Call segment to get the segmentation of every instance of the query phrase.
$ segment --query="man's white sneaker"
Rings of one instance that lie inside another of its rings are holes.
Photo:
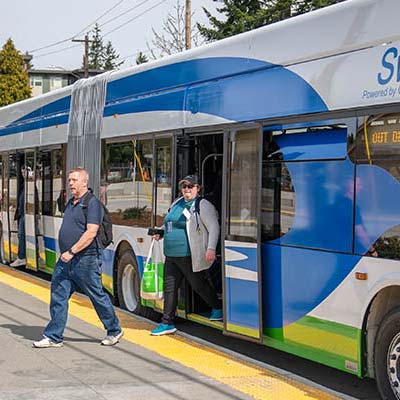
[[[57,343],[52,341],[48,338],[46,337],[42,337],[44,338],[39,341],[37,341],[33,342],[33,347],[36,348],[44,348],[57,347],[55,348],[61,347],[63,346],[63,342],[61,342]]]
[[[112,346],[118,343],[120,339],[121,339],[123,335],[123,331],[120,332],[120,333],[114,336],[107,335],[101,342],[101,345],[106,346]]]
[[[10,265],[12,267],[16,267],[26,265],[26,259],[21,259],[17,258],[17,259],[13,261]]]

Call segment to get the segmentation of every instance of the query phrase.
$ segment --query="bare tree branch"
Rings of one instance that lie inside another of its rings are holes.
[[[153,38],[151,40],[152,48],[147,41],[146,45],[150,54],[150,58],[155,59],[165,56],[181,52],[185,50],[185,8],[183,4],[181,4],[181,0],[178,0],[174,8],[173,13],[169,13],[167,17],[163,22],[162,30],[158,32],[152,27]],[[204,43],[204,40],[202,39],[198,30],[196,22],[193,22],[191,29],[191,37],[193,46],[196,47]],[[191,16],[194,17],[194,11]]]

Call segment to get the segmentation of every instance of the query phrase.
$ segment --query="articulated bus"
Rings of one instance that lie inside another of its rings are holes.
[[[279,349],[363,377],[375,378],[383,399],[400,399],[400,34],[398,28],[399,0],[351,0],[157,61],[79,81],[74,85],[0,109],[0,141],[2,241],[2,261],[9,264],[17,257],[18,233],[14,217],[19,195],[24,184],[27,268],[51,273],[59,253],[57,235],[67,194],[66,179],[68,169],[80,165],[89,171],[92,189],[111,212],[115,242],[104,251],[103,285],[123,309],[146,316],[162,308],[161,302],[142,302],[138,286],[151,239],[147,234],[148,227],[160,226],[169,206],[177,194],[178,179],[193,172],[201,177],[204,196],[210,199],[219,211],[221,226],[221,263],[210,274],[224,301],[224,322],[213,324],[224,333]],[[207,325],[208,308],[187,284],[180,292],[178,315]],[[26,165],[24,178],[20,166]]]

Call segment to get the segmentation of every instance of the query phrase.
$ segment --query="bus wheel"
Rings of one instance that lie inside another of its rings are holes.
[[[136,314],[141,314],[142,308],[140,302],[140,274],[134,254],[131,250],[126,250],[118,260],[118,268],[117,272],[118,280],[118,288],[117,286],[118,299],[121,307]]]
[[[395,400],[400,400],[400,307],[397,307],[387,314],[382,321],[376,337],[374,349],[374,359],[375,377],[379,391],[381,395],[382,399]]]

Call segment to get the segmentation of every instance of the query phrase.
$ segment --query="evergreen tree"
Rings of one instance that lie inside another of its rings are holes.
[[[96,23],[92,31],[89,48],[89,69],[106,70],[110,70],[118,67],[124,63],[122,62],[118,62],[119,55],[118,55],[113,47],[112,43],[109,40],[105,46],[103,40],[101,33],[101,28]]]
[[[216,10],[225,15],[225,19],[219,20],[215,17],[205,8],[203,9],[210,22],[211,28],[198,24],[197,25],[202,36],[208,41],[212,41],[217,40],[250,30],[298,15],[333,4],[338,3],[345,0],[223,0],[224,5]]]
[[[107,44],[104,49],[104,58],[102,68],[105,70],[111,70],[117,68],[123,64],[123,61],[119,62],[118,60],[119,58],[119,54],[117,54],[110,41],[108,41]]]
[[[0,53],[0,106],[3,106],[31,97],[31,88],[30,88],[28,75],[25,69],[25,64],[22,56],[15,47],[11,37],[4,45]]]
[[[147,57],[143,52],[139,52],[139,53],[136,58],[136,63],[137,65],[142,64],[148,62],[148,58]]]
[[[97,23],[96,23],[92,31],[92,35],[90,40],[89,51],[89,69],[102,69],[104,62],[104,49],[103,40],[101,34],[101,30]]]

